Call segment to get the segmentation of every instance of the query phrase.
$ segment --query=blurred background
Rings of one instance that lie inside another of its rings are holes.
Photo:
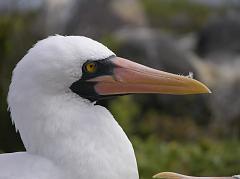
[[[192,175],[231,175],[240,173],[240,0],[90,0],[0,0],[0,135],[0,153],[25,150],[19,135],[12,124],[7,107],[6,98],[13,68],[16,64],[38,40],[57,34],[66,35],[84,35],[100,41],[111,49],[118,55],[158,69],[183,75],[188,75],[191,71],[195,78],[207,84],[212,91],[211,95],[174,96],[164,95],[141,95],[125,96],[98,102],[110,109],[133,143],[137,157],[140,175],[142,179],[147,179],[158,172],[171,171]]]

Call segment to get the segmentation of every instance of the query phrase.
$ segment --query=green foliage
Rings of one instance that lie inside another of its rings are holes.
[[[0,114],[1,119],[0,122],[0,150],[7,152],[22,150],[24,149],[20,139],[19,135],[17,135],[13,126],[8,112],[7,111],[7,103],[6,103],[8,88],[10,81],[12,71],[15,65],[23,56],[27,51],[36,41],[38,37],[34,34],[32,30],[32,26],[34,22],[35,13],[31,13],[27,14],[21,14],[23,15],[15,14],[10,14],[0,16],[0,103],[1,101]]]
[[[196,4],[188,0],[141,0],[142,3],[150,22],[153,26],[158,27],[175,32],[186,32],[196,30],[200,27],[205,23],[207,18],[209,17],[211,9],[209,9],[209,7],[202,5]]]
[[[109,47],[112,51],[116,52],[119,48],[121,44],[122,43],[115,39],[113,35],[107,35],[103,37],[100,39],[100,42],[104,44],[105,46]]]
[[[159,172],[170,171],[177,172],[189,175],[212,176],[234,175],[239,172],[240,160],[240,142],[232,139],[230,140],[222,140],[218,138],[215,138],[204,129],[194,122],[194,120],[188,117],[175,117],[153,110],[144,110],[143,114],[140,113],[141,109],[141,105],[137,103],[133,96],[123,96],[111,101],[110,100],[109,109],[128,135],[133,144],[137,158],[140,175],[141,179],[148,179],[155,174]]]
[[[132,96],[124,96],[120,97],[115,100],[110,101],[109,108],[113,115],[118,121],[120,125],[121,126],[125,129],[128,134],[133,134],[135,131],[134,121],[137,117],[139,114],[139,107],[136,102],[132,99]]]
[[[237,141],[218,141],[206,139],[202,141],[189,143],[183,142],[183,143],[175,141],[167,142],[159,141],[159,139],[155,137],[151,137],[145,140],[143,140],[135,136],[132,140],[135,151],[137,158],[139,169],[140,175],[142,179],[149,179],[153,175],[159,172],[170,171],[177,172],[190,175],[211,176],[216,176],[233,175],[239,172],[240,160],[239,162],[240,154],[240,143]]]

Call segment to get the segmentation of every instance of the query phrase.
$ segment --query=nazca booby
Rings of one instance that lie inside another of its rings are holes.
[[[8,95],[8,102],[12,120],[19,131],[27,152],[8,153],[0,155],[0,178],[9,179],[130,179],[139,179],[136,160],[131,142],[111,114],[106,108],[95,104],[97,100],[110,96],[138,93],[186,94],[209,93],[209,89],[203,84],[192,78],[156,70],[116,56],[112,51],[100,43],[83,36],[64,36],[56,35],[40,41],[24,56],[14,69]]]

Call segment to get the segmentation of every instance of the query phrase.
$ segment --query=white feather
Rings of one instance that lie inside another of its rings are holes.
[[[0,171],[0,178],[6,175],[10,179],[16,179],[18,175],[26,179],[38,178],[45,179],[65,178],[78,179],[88,179],[92,178],[105,179],[138,179],[138,174],[136,160],[132,146],[126,135],[118,124],[108,110],[89,101],[80,97],[69,90],[69,86],[75,81],[82,77],[82,64],[88,60],[97,60],[106,58],[115,54],[103,45],[95,41],[85,37],[73,36],[58,36],[50,37],[37,43],[17,65],[14,70],[12,80],[9,91],[8,100],[12,118],[21,135],[24,144],[27,150],[25,153],[8,154],[0,155],[0,168],[7,163],[3,173]]]

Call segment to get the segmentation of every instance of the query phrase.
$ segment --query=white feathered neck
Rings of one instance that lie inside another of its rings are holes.
[[[14,71],[11,85],[9,90],[8,101],[11,112],[12,119],[19,131],[27,151],[35,155],[42,156],[49,159],[64,169],[70,178],[80,178],[119,179],[125,178],[138,179],[137,165],[132,146],[124,132],[108,111],[103,107],[94,104],[89,101],[78,96],[71,91],[69,87],[72,83],[80,78],[82,74],[81,69],[82,64],[87,60],[96,60],[106,58],[114,54],[102,44],[84,37],[72,37],[55,36],[44,40],[35,45],[23,59],[19,62]]]

